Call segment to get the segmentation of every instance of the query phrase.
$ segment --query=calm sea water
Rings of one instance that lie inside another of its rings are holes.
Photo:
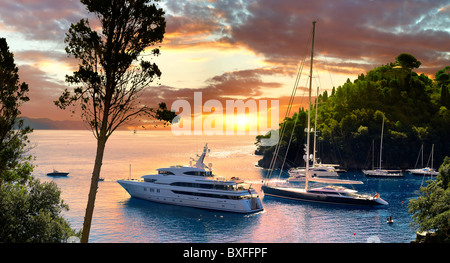
[[[255,166],[260,157],[254,155],[254,136],[175,136],[169,131],[138,131],[136,135],[129,131],[116,131],[108,141],[101,174],[105,181],[99,182],[99,186],[89,242],[273,242],[324,242],[328,243],[353,242],[364,243],[370,240],[393,243],[408,243],[415,238],[414,230],[410,226],[411,217],[406,206],[409,199],[416,197],[416,193],[423,181],[422,177],[407,175],[403,178],[393,179],[366,178],[360,173],[350,173],[339,175],[343,179],[363,180],[365,185],[354,185],[355,190],[371,194],[380,193],[382,198],[389,202],[389,206],[380,208],[364,208],[349,206],[308,203],[265,197],[260,189],[266,171]],[[238,176],[251,183],[260,194],[265,210],[255,214],[246,215],[161,204],[131,198],[115,180],[126,178],[138,178],[143,175],[152,173],[158,168],[178,164],[188,164],[190,158],[201,152],[204,143],[208,143],[211,153],[204,163],[213,163],[213,169],[215,174],[227,177]],[[96,141],[90,131],[55,131],[35,130],[30,138],[35,147],[30,151],[36,158],[34,175],[44,181],[54,181],[62,191],[62,197],[71,209],[63,214],[74,228],[78,229],[82,227],[96,148]],[[54,169],[70,172],[69,177],[53,178],[45,175]],[[390,215],[395,220],[394,224],[386,224],[386,219]]]

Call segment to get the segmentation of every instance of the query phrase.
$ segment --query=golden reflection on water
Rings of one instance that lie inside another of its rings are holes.
[[[226,177],[238,177],[255,182],[260,182],[261,176],[259,169],[255,165],[259,157],[254,155],[254,136],[175,136],[169,131],[139,131],[135,134],[131,131],[116,131],[107,142],[101,173],[105,181],[100,182],[97,196],[92,229],[107,233],[126,232],[129,227],[121,218],[120,209],[130,198],[127,192],[115,182],[119,179],[130,178],[139,178],[143,175],[154,173],[157,168],[166,167],[172,165],[185,165],[189,164],[190,157],[194,157],[202,151],[204,144],[208,143],[211,152],[205,160],[205,164],[212,163],[214,174]],[[95,139],[90,131],[36,130],[30,137],[34,147],[31,152],[36,158],[34,175],[44,181],[54,180],[62,190],[62,197],[71,209],[66,213],[71,219],[72,226],[80,229],[82,225],[96,149],[96,143]],[[69,176],[65,178],[52,178],[45,175],[54,169],[70,172]]]
[[[254,165],[262,157],[253,155],[255,148],[255,136],[175,136],[169,131],[139,131],[135,134],[131,131],[116,131],[107,142],[101,174],[105,181],[99,182],[99,186],[91,231],[90,241],[95,242],[366,242],[368,237],[377,236],[384,242],[408,242],[413,239],[414,233],[409,226],[410,219],[405,205],[395,205],[401,202],[392,198],[407,200],[413,195],[415,187],[420,185],[421,180],[414,178],[408,179],[409,188],[404,190],[396,185],[396,181],[370,180],[364,186],[369,191],[382,192],[391,204],[386,208],[376,209],[337,207],[270,198],[265,198],[261,190],[262,170]],[[143,175],[154,173],[155,169],[172,165],[188,165],[190,158],[201,152],[206,142],[212,151],[205,160],[206,164],[213,163],[213,173],[227,178],[239,177],[245,180],[257,190],[261,198],[265,210],[255,214],[245,215],[153,203],[132,198],[128,194],[115,180],[127,178],[139,178]],[[96,149],[96,141],[90,131],[35,130],[29,137],[34,146],[29,153],[36,157],[34,175],[43,181],[55,181],[62,191],[61,196],[71,209],[64,214],[74,228],[81,229],[83,221]],[[54,169],[70,172],[67,178],[52,178],[45,175]],[[395,226],[386,226],[385,218],[391,214],[395,215]]]

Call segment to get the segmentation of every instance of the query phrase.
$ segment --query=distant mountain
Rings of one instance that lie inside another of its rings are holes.
[[[73,121],[69,120],[59,121],[53,120],[46,118],[34,118],[22,117],[25,126],[29,126],[34,129],[39,130],[86,130],[87,128],[85,124],[81,121]]]

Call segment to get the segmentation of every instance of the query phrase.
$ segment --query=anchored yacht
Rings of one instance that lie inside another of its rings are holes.
[[[242,180],[236,177],[227,180],[224,178],[213,175],[212,170],[212,165],[206,166],[203,162],[206,155],[210,150],[205,144],[203,153],[199,156],[194,165],[184,166],[180,165],[157,169],[158,173],[156,174],[142,176],[140,180],[118,180],[117,182],[133,197],[155,202],[200,208],[240,213],[250,213],[262,211],[263,207],[257,192]]]
[[[434,156],[434,144],[432,144],[432,148],[429,159],[427,165],[429,164],[431,158],[431,167],[420,168],[410,169],[406,170],[410,173],[414,175],[424,176],[427,175],[432,176],[436,176],[440,173],[433,168]],[[423,143],[418,157],[418,158],[416,162],[416,166],[417,168],[417,163],[419,159],[420,155],[422,155],[422,166],[420,167],[424,167],[423,162],[423,147],[424,149]]]
[[[403,177],[401,170],[390,170],[382,169],[382,158],[383,140],[384,124],[384,120],[385,118],[383,114],[383,119],[381,132],[380,149],[380,153],[379,162],[380,166],[376,169],[372,168],[372,170],[363,170],[364,175],[368,177],[372,177],[391,178],[398,178]],[[372,165],[374,165],[374,163],[372,160]],[[371,149],[374,149],[373,145]]]
[[[295,187],[290,188],[288,187],[263,185],[262,188],[265,195],[282,198],[311,202],[354,205],[363,206],[370,206],[389,205],[385,200],[381,199],[379,194],[371,195],[358,193],[356,190],[344,188],[344,187],[333,185],[327,185],[327,186],[309,189],[307,188],[304,189]],[[324,182],[329,181],[330,183],[334,181],[335,184],[339,183],[344,184],[363,184],[359,181],[355,181],[334,179],[321,179],[317,178],[310,181]]]
[[[427,167],[423,168],[413,169],[408,169],[407,171],[412,174],[414,175],[418,175],[423,176],[423,175],[436,176],[440,173],[433,168]]]
[[[311,101],[309,101],[307,128],[307,144],[305,150],[306,154],[305,155],[306,166],[304,172],[305,187],[303,188],[280,185],[277,181],[273,182],[269,181],[261,187],[265,195],[281,198],[312,202],[320,202],[337,204],[365,205],[369,206],[388,205],[388,203],[382,199],[381,200],[379,193],[373,196],[365,194],[358,194],[357,191],[334,185],[310,189],[308,186],[310,181],[329,184],[364,184],[361,181],[345,180],[330,178],[321,178],[313,176],[315,172],[310,168],[309,163],[310,156],[309,152],[310,136],[310,125]],[[316,20],[313,24],[310,75],[309,98],[311,98],[312,79],[313,71],[314,38],[315,26]],[[272,159],[270,174],[272,173],[276,157]],[[289,182],[302,179],[291,176]],[[278,153],[281,144],[280,142],[274,152]],[[293,89],[297,89],[297,85],[295,85]],[[280,138],[284,138],[282,134]]]
[[[321,164],[317,164],[312,167],[309,168],[312,177],[337,177],[338,175],[334,167]],[[306,171],[306,169],[300,168],[291,168],[288,172],[290,177],[286,181],[291,182],[305,181]]]

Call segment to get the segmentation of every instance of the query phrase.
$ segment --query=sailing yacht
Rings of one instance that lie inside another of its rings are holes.
[[[225,178],[213,175],[211,164],[207,166],[203,163],[205,157],[210,150],[205,144],[203,153],[199,156],[194,165],[184,166],[179,165],[156,169],[159,173],[155,174],[142,176],[141,180],[118,180],[117,182],[133,197],[150,201],[169,204],[230,212],[243,213],[251,213],[262,211],[263,207],[257,192],[242,180],[236,177],[226,180]]]
[[[384,205],[388,205],[388,203],[382,199],[381,199],[379,194],[374,195],[358,194],[356,190],[347,189],[341,186],[335,186],[334,184],[362,184],[361,181],[344,180],[329,178],[324,178],[312,177],[309,165],[310,154],[309,153],[310,134],[308,131],[307,136],[306,158],[305,179],[305,188],[291,187],[274,184],[267,182],[261,187],[265,195],[281,198],[312,202],[319,202],[337,204],[346,204],[371,206]],[[315,25],[317,21],[313,21],[311,61],[310,70],[309,104],[307,130],[310,130],[311,92],[313,65],[314,41]],[[333,184],[323,187],[309,189],[309,181],[331,184]],[[280,143],[277,146],[279,147]]]
[[[379,162],[380,166],[376,169],[372,168],[372,170],[363,170],[364,175],[368,177],[375,177],[390,178],[394,178],[403,177],[401,170],[390,170],[382,169],[382,149],[383,143],[384,123],[384,116],[383,114],[382,128],[381,132],[380,147],[380,153]]]
[[[313,165],[310,169],[312,177],[337,177],[338,174],[333,166],[329,165],[325,165],[317,162],[316,153],[316,148],[317,142],[316,144],[317,134],[317,125],[318,105],[319,89],[317,89],[316,104],[315,124],[314,131],[314,140],[313,161]],[[290,177],[286,181],[293,182],[305,181],[306,172],[306,168],[297,167],[295,168],[291,168],[288,172]],[[306,155],[305,157],[305,163],[306,161]]]
[[[425,175],[436,176],[440,173],[433,168],[429,167],[424,167],[426,168],[409,169],[407,171],[414,175],[418,175],[420,176]]]
[[[355,190],[333,185],[324,186],[324,187],[310,189],[294,188],[271,186],[263,185],[262,188],[265,195],[282,198],[302,201],[338,204],[369,206],[388,205],[388,202],[380,198],[379,194],[374,195],[360,194]]]
[[[412,174],[415,175],[423,176],[424,175],[436,176],[440,173],[433,168],[434,150],[434,144],[432,144],[432,148],[428,162],[430,161],[430,157],[431,159],[431,167],[428,167],[422,168],[408,169],[407,171]],[[422,144],[420,152],[421,152],[422,158],[422,167],[423,167],[423,144]],[[418,159],[416,162],[416,167],[417,165],[417,163]]]

